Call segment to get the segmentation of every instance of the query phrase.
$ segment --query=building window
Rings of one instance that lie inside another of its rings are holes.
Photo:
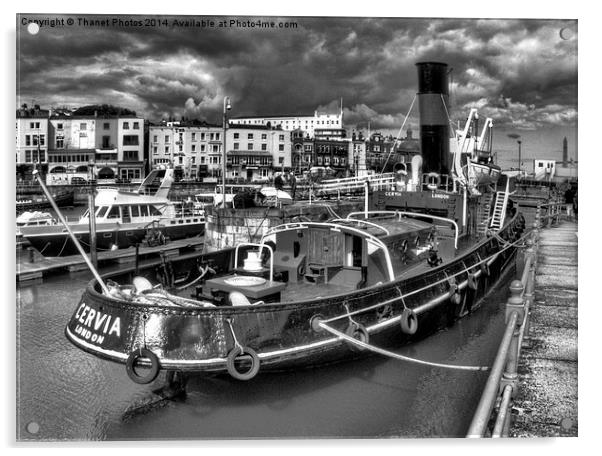
[[[63,123],[58,123],[57,126],[57,130],[63,130]]]
[[[27,150],[26,152],[25,150],[25,162],[27,163],[31,163],[32,161],[31,150]]]
[[[123,160],[126,161],[138,161],[138,151],[123,151]]]
[[[253,143],[248,143],[247,146],[247,150],[253,150]]]
[[[279,164],[283,164],[284,162],[284,157],[279,157]]]
[[[133,129],[134,129],[138,130],[139,128],[139,122],[133,122]]]
[[[212,152],[219,153],[220,151],[220,146],[218,145],[213,145],[212,148]]]
[[[200,157],[200,162],[201,164],[205,164],[205,157],[203,156]]]
[[[110,136],[103,136],[102,139],[102,148],[104,149],[108,149],[110,146]]]
[[[196,157],[192,156],[194,157],[191,157],[191,164],[194,164],[192,165],[196,164]]]
[[[253,133],[248,133],[248,139],[251,140],[253,139]]]
[[[200,146],[200,150],[201,152],[205,152],[206,148],[205,144],[201,144]]]
[[[158,137],[159,136],[155,135],[153,137],[153,142],[156,143],[158,142]]]
[[[265,133],[261,135],[261,139],[263,140],[267,140],[267,133],[266,135]]]
[[[192,144],[194,145],[191,145],[191,151],[194,152],[196,151],[196,145]]]
[[[215,135],[215,139],[218,140],[220,140],[220,133],[216,133]]]
[[[129,122],[123,122],[123,129],[129,129]]]
[[[200,133],[200,140],[203,141],[205,140],[205,133]]]
[[[234,139],[239,139],[239,133],[234,133],[233,135]]]
[[[233,149],[235,150],[239,150],[239,143],[233,143]]]
[[[279,147],[279,151],[284,151],[284,144],[280,144]]]
[[[124,135],[123,138],[123,145],[126,146],[135,146],[139,145],[139,139],[138,135]]]
[[[158,147],[154,146],[156,147],[153,147],[153,154],[156,155],[158,154]]]
[[[263,143],[262,145],[261,143],[261,149],[262,151],[266,151],[267,149],[267,144]]]
[[[103,129],[105,130],[109,130],[110,128],[110,124],[105,122],[104,124],[103,122]]]
[[[179,144],[179,152],[182,152],[183,150],[183,145],[181,144]]]
[[[26,146],[30,146],[31,144],[31,137],[30,135],[26,135],[25,138],[25,144]]]
[[[191,139],[192,141],[196,141],[196,133],[191,133]]]
[[[62,137],[57,137],[56,140],[56,148],[62,149],[63,147],[64,149],[64,138]]]
[[[165,146],[165,154],[169,154],[170,148],[169,150],[169,146]]]
[[[85,123],[80,123],[79,129],[84,131],[87,130],[87,124]]]
[[[279,141],[283,141],[285,140],[285,136],[281,134],[280,136],[279,134]]]

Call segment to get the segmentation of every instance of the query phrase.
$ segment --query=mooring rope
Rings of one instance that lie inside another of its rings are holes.
[[[371,351],[375,353],[395,359],[433,367],[438,367],[450,369],[470,371],[488,371],[490,368],[486,366],[474,366],[458,365],[439,363],[417,359],[389,351],[361,341],[354,338],[329,326],[323,321],[319,322],[319,326],[334,335],[350,343],[352,343],[360,347]]]

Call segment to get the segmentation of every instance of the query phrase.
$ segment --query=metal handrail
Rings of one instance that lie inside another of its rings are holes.
[[[531,235],[531,239],[527,240],[528,248],[525,253],[524,268],[520,280],[514,280],[510,286],[511,295],[506,304],[506,328],[490,374],[466,436],[472,438],[484,437],[487,431],[487,427],[496,403],[499,401],[498,412],[492,433],[493,438],[503,437],[507,436],[511,416],[509,412],[512,400],[518,390],[518,377],[517,368],[523,341],[529,330],[529,323],[530,307],[533,301],[533,293],[537,260],[536,251],[538,240],[538,230],[540,223],[540,214],[538,210]]]

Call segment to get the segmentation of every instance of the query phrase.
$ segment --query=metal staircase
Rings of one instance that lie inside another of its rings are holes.
[[[493,213],[489,227],[490,230],[495,231],[499,231],[503,225],[505,217],[507,205],[509,197],[509,178],[506,182],[506,187],[505,191],[501,192],[496,192],[496,194]]]

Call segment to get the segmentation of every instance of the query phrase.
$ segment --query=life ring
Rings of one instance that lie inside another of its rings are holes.
[[[441,182],[440,174],[433,172],[427,174],[427,188],[433,190],[438,188]]]
[[[320,314],[316,314],[311,317],[309,321],[310,326],[312,330],[318,333],[323,332],[324,330],[320,325],[321,322],[324,318],[324,316]]]
[[[155,380],[159,373],[160,365],[158,358],[152,351],[146,348],[140,348],[131,352],[128,357],[126,363],[126,372],[130,379],[136,383],[141,384],[148,384]],[[141,358],[148,358],[151,364],[149,372],[145,375],[138,374],[135,369],[135,363]]]
[[[412,335],[416,333],[418,328],[418,319],[416,314],[413,309],[405,308],[402,312],[400,321],[402,333],[409,335]]]
[[[360,324],[355,322],[351,322],[347,328],[345,334],[361,342],[365,343],[369,343],[369,334],[367,330],[364,326]],[[352,351],[360,352],[366,349],[357,345],[352,342],[346,341],[346,342]]]
[[[236,346],[228,353],[227,360],[227,371],[235,379],[244,381],[249,380],[255,377],[259,371],[260,365],[260,360],[257,354],[252,348]],[[251,366],[246,372],[241,372],[237,370],[235,362],[238,357],[245,354],[250,356]]]

